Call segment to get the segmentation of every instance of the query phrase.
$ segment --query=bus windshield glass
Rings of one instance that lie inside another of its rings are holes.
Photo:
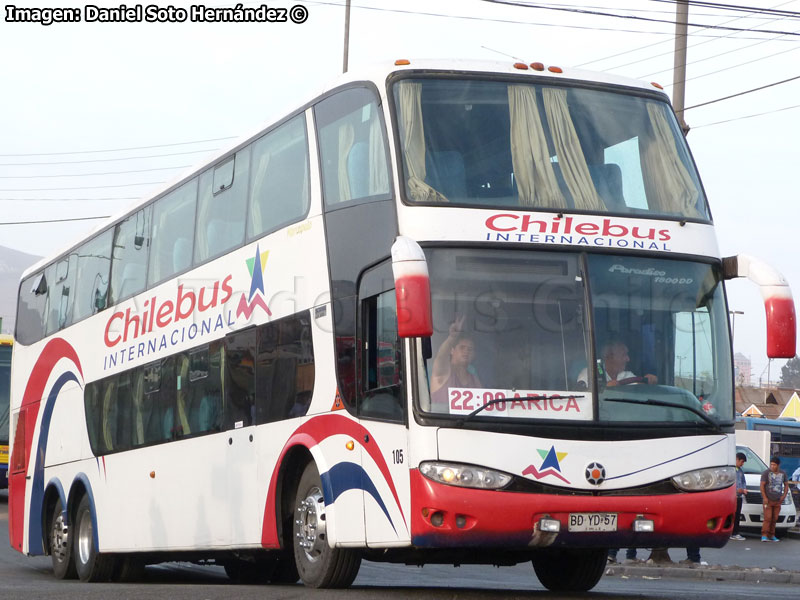
[[[731,360],[724,295],[717,268],[704,263],[613,255],[439,248],[427,250],[431,281],[434,327],[430,351],[423,350],[421,367],[427,381],[421,396],[421,411],[461,419],[479,409],[471,418],[670,423],[706,425],[731,422],[733,416]],[[591,322],[596,335],[589,336]]]
[[[399,80],[392,87],[403,159],[404,196],[407,202],[496,208],[561,210],[628,215],[654,215],[709,221],[706,201],[687,146],[669,104],[655,97],[599,89],[550,84],[446,78],[420,78]]]

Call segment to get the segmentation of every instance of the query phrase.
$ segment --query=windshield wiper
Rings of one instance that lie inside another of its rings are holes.
[[[526,400],[557,400],[575,398],[583,398],[585,395],[574,395],[564,396],[555,394],[557,395],[543,396],[523,396],[511,398],[496,398],[487,402],[470,413],[456,421],[456,425],[459,427],[463,426],[467,421],[481,412],[488,407],[503,402],[510,402]]]
[[[687,405],[660,400],[651,399],[641,400],[637,400],[629,398],[610,398],[606,397],[601,399],[603,401],[616,402],[643,405],[659,406],[666,407],[684,409],[698,416],[707,423],[718,433],[722,433],[719,423],[712,418],[700,409]]]

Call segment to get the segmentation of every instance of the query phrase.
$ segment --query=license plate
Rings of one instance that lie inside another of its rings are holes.
[[[617,530],[617,514],[613,513],[569,513],[568,531],[573,532],[604,532]]]

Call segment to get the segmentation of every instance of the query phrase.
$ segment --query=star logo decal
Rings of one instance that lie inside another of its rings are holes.
[[[557,452],[553,445],[549,450],[537,449],[537,451],[544,461],[538,469],[532,464],[522,471],[522,475],[532,475],[537,479],[542,479],[548,476],[553,476],[570,485],[570,481],[561,474],[560,461],[565,459],[568,453],[564,452]]]

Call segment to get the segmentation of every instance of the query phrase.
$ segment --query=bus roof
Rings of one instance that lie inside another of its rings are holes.
[[[657,84],[611,74],[574,68],[565,68],[539,63],[520,63],[509,60],[497,61],[460,59],[399,59],[395,61],[382,61],[356,68],[338,76],[321,87],[318,93],[303,104],[294,102],[282,109],[275,110],[270,117],[246,133],[196,164],[189,167],[168,181],[156,187],[89,231],[81,235],[59,250],[44,257],[25,270],[21,276],[20,281],[38,271],[101,231],[133,214],[143,206],[176,188],[218,161],[259,137],[267,129],[305,109],[326,93],[348,83],[371,81],[382,91],[385,87],[385,81],[391,75],[405,71],[418,72],[430,72],[517,76],[528,76],[534,79],[560,79],[566,82],[581,82],[637,89],[652,93],[659,93],[669,103],[669,98]]]

